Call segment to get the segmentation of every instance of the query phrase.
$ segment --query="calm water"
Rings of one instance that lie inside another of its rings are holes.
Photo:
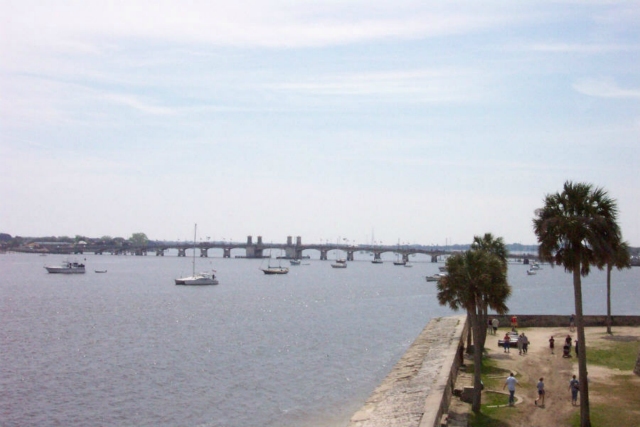
[[[221,284],[213,287],[186,287],[173,285],[173,278],[191,271],[190,258],[85,255],[88,273],[76,276],[50,275],[41,267],[64,260],[65,256],[0,255],[1,340],[0,357],[0,426],[11,426],[301,426],[324,427],[344,426],[431,318],[453,314],[437,304],[435,284],[426,282],[424,276],[437,272],[437,265],[417,257],[413,269],[363,261],[350,263],[348,269],[331,269],[329,261],[311,261],[311,265],[292,267],[289,276],[264,276],[258,260],[210,258],[198,261],[198,270],[216,268]],[[513,313],[569,314],[574,311],[571,276],[559,268],[544,267],[536,276],[527,276],[523,265],[510,265],[510,281],[515,291],[508,305]],[[622,272],[614,271],[613,304],[615,314],[638,314],[640,267]],[[605,313],[605,274],[596,271],[584,281],[585,314]],[[108,269],[108,274],[94,274],[95,270]]]

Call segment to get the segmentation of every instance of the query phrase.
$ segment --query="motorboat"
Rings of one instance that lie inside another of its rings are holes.
[[[94,270],[96,274],[97,273],[107,273],[107,270]]]
[[[187,277],[177,278],[175,280],[175,285],[218,285],[219,283],[215,276],[215,269],[210,273],[205,272],[196,274],[195,271],[195,261],[196,243],[197,223],[194,227],[194,244],[193,248],[192,269],[192,275]]]
[[[395,261],[392,263],[396,266],[404,266],[406,265],[406,261],[402,260],[397,260],[399,261]]]
[[[536,275],[536,270],[534,269],[531,269],[527,270],[527,275]]]
[[[439,271],[442,272],[447,272],[447,267],[445,266],[439,266]]]
[[[47,266],[43,267],[50,273],[65,274],[85,274],[85,265],[74,261],[66,261],[57,266]]]
[[[374,264],[383,264],[383,260],[379,258],[377,259],[375,259],[371,261]]]
[[[338,259],[333,263],[332,262],[331,267],[334,268],[347,268],[347,263],[345,259]]]
[[[289,261],[292,266],[296,266],[301,265],[301,260],[299,259],[293,259]]]
[[[442,278],[447,276],[447,274],[443,273],[438,273],[428,276],[426,276],[426,281],[429,282],[436,282],[440,280]]]

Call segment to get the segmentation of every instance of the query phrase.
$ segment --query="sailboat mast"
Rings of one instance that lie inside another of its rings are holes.
[[[196,244],[197,226],[197,222],[194,226],[194,238],[193,242],[194,242],[193,248],[192,267],[192,275],[195,276],[195,262]]]

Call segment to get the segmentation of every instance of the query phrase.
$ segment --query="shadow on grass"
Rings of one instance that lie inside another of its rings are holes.
[[[487,411],[487,413],[471,414],[469,426],[474,427],[510,427],[510,425],[504,421],[493,417],[495,416],[491,413],[493,411]]]

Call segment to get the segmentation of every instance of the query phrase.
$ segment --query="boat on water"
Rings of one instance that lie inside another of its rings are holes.
[[[531,269],[527,270],[527,275],[536,275],[536,270],[534,269]]]
[[[269,260],[268,264],[266,268],[262,267],[260,269],[264,274],[269,275],[279,275],[286,274],[289,272],[289,268],[285,267],[283,267],[280,263],[280,259],[278,256],[278,265],[276,266],[271,265],[271,254],[269,254]],[[293,263],[290,265],[299,265],[297,264],[293,264]]]
[[[379,258],[377,259],[375,259],[371,261],[374,264],[383,264],[383,260]]]
[[[270,267],[260,269],[267,275],[271,275],[286,274],[290,271],[287,267],[275,266],[268,266]]]
[[[347,268],[347,263],[345,259],[335,259],[337,260],[333,263],[331,265],[332,268]]]
[[[442,272],[447,272],[447,267],[445,266],[439,266],[439,271]]]
[[[429,282],[436,282],[440,280],[442,278],[447,276],[447,274],[443,273],[437,273],[432,275],[426,276],[426,281]]]
[[[195,258],[196,246],[197,224],[194,227],[194,244],[193,248],[192,269],[192,275],[187,277],[177,278],[175,280],[175,285],[215,285],[219,284],[219,283],[215,276],[215,269],[211,273],[205,272],[195,274]]]
[[[94,270],[95,273],[107,273],[107,270]]]
[[[301,265],[301,260],[297,259],[293,259],[289,261],[292,266],[296,266]]]
[[[393,264],[396,266],[405,266],[407,264],[406,261],[400,260],[398,260],[393,262]]]
[[[50,273],[65,274],[85,274],[85,265],[81,263],[74,261],[66,261],[57,266],[47,266],[43,267]]]
[[[412,264],[408,262],[406,263],[405,263],[404,267],[413,267],[413,264]]]

